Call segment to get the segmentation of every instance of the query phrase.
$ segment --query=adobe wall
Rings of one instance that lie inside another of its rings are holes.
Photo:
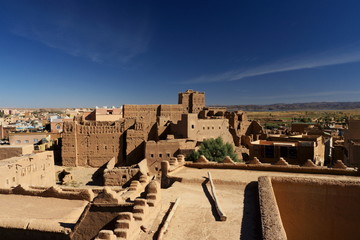
[[[34,154],[12,158],[0,161],[0,188],[7,188],[16,186],[20,184],[35,186],[50,186],[55,185],[54,157],[52,151],[47,151]]]
[[[185,165],[187,167],[197,168],[232,169],[252,170],[261,171],[273,171],[284,172],[301,173],[322,174],[339,175],[356,176],[360,176],[360,172],[352,168],[347,168],[343,169],[339,168],[332,168],[321,166],[308,167],[304,166],[294,165],[278,165],[264,164],[260,163],[256,164],[248,163],[250,164],[238,163],[234,164],[230,163],[220,163],[212,162],[206,163],[186,162]]]
[[[360,181],[348,181],[328,179],[315,179],[289,178],[273,177],[271,181],[276,200],[280,213],[282,222],[288,239],[325,239],[329,240],[334,239],[360,239],[360,230],[359,226],[360,218]]]
[[[156,117],[159,116],[159,109],[160,105],[123,105],[123,117],[126,118],[143,118],[151,122],[156,122]]]
[[[34,146],[32,145],[19,145],[15,146],[7,145],[0,145],[0,160],[9,158],[33,153],[34,149]]]
[[[183,138],[187,138],[191,140],[202,141],[206,139],[221,137],[224,141],[229,143],[234,144],[233,138],[229,130],[229,120],[224,118],[220,119],[198,119],[197,114],[183,114],[182,119],[176,127],[176,135]]]
[[[154,173],[159,171],[161,168],[161,161],[164,160],[170,161],[170,158],[176,157],[179,153],[180,146],[180,142],[178,141],[161,141],[157,142],[153,141],[148,141],[145,145],[145,158],[147,159],[148,163],[149,170]]]
[[[173,105],[175,104],[169,105],[162,105],[164,104],[160,105],[160,116],[170,118],[168,119],[174,123],[176,123],[181,120],[181,118],[182,114],[186,113],[183,106],[181,105]]]
[[[75,122],[70,122],[64,123],[64,129],[62,141],[62,164],[65,166],[83,166],[100,167],[107,163],[112,157],[116,157],[120,163],[123,159],[123,155],[122,151],[123,141],[122,135],[125,130],[125,123],[121,120],[116,122],[86,122],[82,124]]]

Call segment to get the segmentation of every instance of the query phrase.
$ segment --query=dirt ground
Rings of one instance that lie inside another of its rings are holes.
[[[356,177],[325,175],[308,174],[286,173],[265,171],[261,171],[212,169],[198,169],[185,167],[171,174],[174,176],[183,178],[183,182],[175,182],[172,186],[167,189],[162,189],[162,202],[161,211],[149,227],[150,233],[141,233],[138,239],[156,239],[158,231],[172,202],[174,202],[180,196],[181,201],[165,235],[164,239],[172,240],[195,239],[246,239],[262,239],[260,212],[259,206],[257,180],[259,176],[280,176],[303,177],[347,179],[360,179]],[[219,221],[215,208],[214,201],[211,194],[210,184],[207,179],[207,174],[210,170],[215,185],[218,200],[223,211],[227,217],[227,221],[223,222]]]

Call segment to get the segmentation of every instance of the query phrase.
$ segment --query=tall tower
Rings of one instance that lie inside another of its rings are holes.
[[[183,105],[186,112],[191,113],[199,113],[205,106],[205,93],[191,90],[186,90],[188,91],[179,93],[178,101],[178,105],[179,104]]]

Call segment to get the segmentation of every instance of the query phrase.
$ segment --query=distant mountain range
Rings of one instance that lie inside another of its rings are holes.
[[[227,107],[231,111],[239,110],[248,111],[282,111],[305,110],[337,110],[356,109],[360,109],[360,102],[312,102],[308,103],[298,103],[286,104],[282,103],[266,105],[223,105],[219,106],[219,105],[213,107]]]

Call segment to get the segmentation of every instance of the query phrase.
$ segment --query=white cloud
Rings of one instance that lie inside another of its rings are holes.
[[[233,81],[240,80],[245,78],[277,73],[321,67],[336,65],[355,62],[360,62],[360,46],[353,46],[349,47],[335,49],[314,54],[309,54],[306,56],[296,56],[288,59],[284,59],[271,63],[263,65],[253,67],[246,70],[233,70],[217,74],[209,75],[205,75],[195,78],[189,80],[184,83],[197,83],[212,82]]]

